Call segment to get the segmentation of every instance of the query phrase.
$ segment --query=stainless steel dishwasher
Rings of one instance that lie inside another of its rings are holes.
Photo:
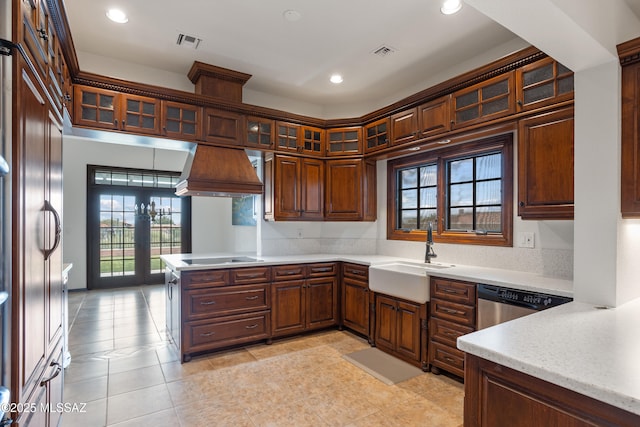
[[[477,330],[482,329],[524,316],[539,311],[563,304],[572,301],[572,298],[520,290],[498,286],[491,285],[479,284],[477,288],[478,301],[477,320]]]

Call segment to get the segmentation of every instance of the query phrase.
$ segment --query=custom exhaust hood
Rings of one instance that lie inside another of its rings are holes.
[[[257,175],[256,171],[244,149],[240,148],[227,148],[198,144],[189,154],[179,182],[176,186],[175,194],[179,196],[239,197],[246,195],[263,194],[263,185]]]

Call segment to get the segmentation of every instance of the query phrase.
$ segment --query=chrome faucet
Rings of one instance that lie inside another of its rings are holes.
[[[427,231],[426,244],[425,263],[431,263],[431,258],[435,258],[438,256],[437,255],[434,251],[433,247],[432,224],[433,223],[429,222]]]

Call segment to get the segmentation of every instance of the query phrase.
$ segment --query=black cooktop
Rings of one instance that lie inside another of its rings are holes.
[[[261,262],[262,260],[255,258],[248,257],[242,256],[236,257],[225,257],[205,258],[191,259],[187,259],[181,260],[185,263],[189,265],[202,265],[223,264],[241,262]]]

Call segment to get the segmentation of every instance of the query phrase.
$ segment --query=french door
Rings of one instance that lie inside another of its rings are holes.
[[[89,172],[88,217],[88,289],[94,289],[108,287],[163,283],[164,279],[164,266],[159,255],[190,252],[190,198],[175,196],[173,186],[178,177],[172,176],[159,176],[157,171],[135,171],[92,167]],[[147,187],[138,185],[147,183]],[[163,188],[164,184],[170,188]]]

